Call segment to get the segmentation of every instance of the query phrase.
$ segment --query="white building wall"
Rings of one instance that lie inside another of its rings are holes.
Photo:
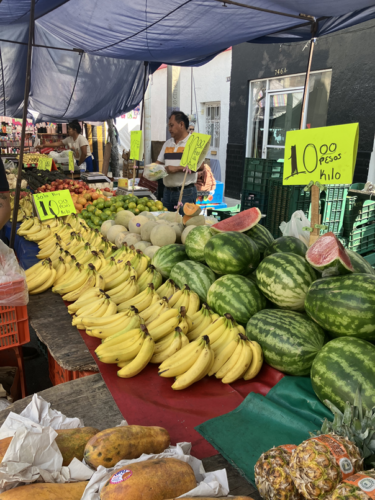
[[[198,123],[195,128],[196,132],[206,133],[206,126],[205,107],[206,103],[220,102],[221,111],[220,130],[220,147],[217,149],[211,148],[218,153],[214,155],[209,154],[208,157],[219,160],[222,174],[222,181],[225,182],[226,150],[228,138],[231,61],[232,50],[227,50],[217,56],[210,62],[200,67],[193,67],[193,89],[191,83],[191,67],[181,67],[180,78],[180,109],[188,115],[196,114]],[[167,114],[167,68],[165,67],[156,71],[151,78],[151,140],[156,141],[166,140]],[[194,98],[191,101],[192,89]]]

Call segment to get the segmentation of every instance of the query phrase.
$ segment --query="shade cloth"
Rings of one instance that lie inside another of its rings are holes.
[[[108,0],[104,2],[89,0],[37,0],[35,11],[35,43],[51,48],[33,47],[30,109],[40,113],[42,120],[70,120],[74,118],[89,121],[101,121],[118,116],[134,108],[142,98],[144,67],[144,61],[149,62],[146,76],[162,63],[191,66],[203,64],[230,46],[280,33],[290,41],[305,39],[311,36],[311,26],[300,13],[315,17],[318,21],[316,36],[330,33],[375,18],[375,0],[320,0],[308,3],[302,0],[242,0],[244,4],[295,16],[291,17],[222,3],[216,0],[141,0],[134,2],[127,0]],[[3,0],[0,4],[0,99],[0,115],[21,117],[25,77],[29,17],[31,0]],[[76,48],[84,53],[68,52]],[[281,41],[275,36],[271,41]]]

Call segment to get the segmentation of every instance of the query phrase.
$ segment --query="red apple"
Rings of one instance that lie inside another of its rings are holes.
[[[81,194],[83,193],[83,189],[81,188],[78,190],[80,195]]]
[[[74,191],[76,194],[79,194],[79,188],[75,188]]]
[[[56,187],[52,186],[50,190],[51,192],[56,190]]]
[[[62,184],[60,184],[57,186],[57,190],[63,190],[64,188]]]

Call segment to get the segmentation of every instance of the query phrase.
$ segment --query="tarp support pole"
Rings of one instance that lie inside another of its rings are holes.
[[[17,181],[16,185],[14,205],[13,216],[10,239],[10,248],[14,248],[14,244],[17,224],[17,217],[19,205],[19,200],[21,188],[24,147],[27,120],[31,73],[31,64],[32,48],[34,28],[34,20],[35,0],[31,0],[30,14],[29,31],[28,46],[27,63],[25,85],[23,108],[23,117],[21,139]]]
[[[145,109],[144,101],[145,97],[146,87],[146,80],[148,63],[146,60],[144,63],[144,69],[143,90],[143,94],[141,103],[142,109],[140,123],[140,129],[142,132],[143,126],[143,121]],[[141,162],[134,160],[133,171],[133,177],[132,192],[134,193],[135,186],[136,170],[137,169],[139,169],[139,163]],[[144,150],[145,152],[145,147]]]
[[[309,81],[311,70],[312,60],[314,48],[316,42],[316,38],[312,38],[310,42],[309,56],[304,87],[302,106],[301,111],[300,130],[304,129],[303,128],[306,109],[306,104],[309,82]]]

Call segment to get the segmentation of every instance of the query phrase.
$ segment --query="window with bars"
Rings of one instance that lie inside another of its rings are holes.
[[[206,103],[206,133],[211,135],[211,148],[219,148],[220,144],[220,119],[221,115],[220,108],[220,103]]]

